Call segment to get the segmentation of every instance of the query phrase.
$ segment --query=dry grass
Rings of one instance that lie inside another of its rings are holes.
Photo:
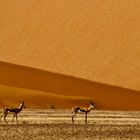
[[[4,124],[3,119],[0,126],[0,140],[20,140],[27,140],[34,139],[32,140],[64,139],[140,139],[140,112],[133,112],[111,111],[94,111],[89,114],[88,119],[88,123],[86,126],[84,123],[84,118],[83,114],[79,114],[75,119],[75,123],[73,126],[71,123],[71,117],[70,110],[42,110],[37,109],[33,110],[26,110],[22,112],[19,116],[19,125],[15,125],[17,124],[11,122],[11,117],[13,116],[9,115],[7,119],[9,123],[8,125]]]
[[[139,135],[140,129],[137,125],[96,125],[88,124],[87,126],[82,124],[77,124],[73,126],[71,124],[63,123],[61,124],[34,124],[28,125],[30,124],[14,125],[1,125],[0,128],[1,133],[0,135],[2,140],[22,140],[31,139],[35,140],[40,139],[38,140],[53,139],[84,139],[103,138],[117,139],[120,138],[131,138],[129,139],[136,138],[140,138],[140,133]]]

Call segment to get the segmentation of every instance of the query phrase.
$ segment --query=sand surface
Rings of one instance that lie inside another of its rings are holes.
[[[93,81],[102,82],[133,89],[140,90],[140,73],[140,46],[140,9],[139,0],[75,0],[40,0],[42,1],[34,0],[0,0],[0,60],[23,65],[30,66],[41,69],[73,76],[89,79]]]
[[[60,74],[41,70],[27,67],[23,66],[15,65],[8,63],[0,62],[0,107],[11,106],[18,106],[19,99],[24,99],[27,108],[52,108],[50,107],[59,108],[71,108],[76,105],[83,106],[89,106],[89,100],[94,98],[96,105],[96,109],[100,109],[123,110],[140,110],[140,92],[133,90],[109,85],[90,81]]]

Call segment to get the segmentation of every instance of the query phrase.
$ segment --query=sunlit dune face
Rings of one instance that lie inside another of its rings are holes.
[[[44,0],[40,1],[36,0],[24,0],[20,1],[12,0],[4,0],[0,2],[0,60],[8,61],[8,62],[20,64],[55,72],[74,76],[115,85],[136,89],[140,89],[139,83],[140,83],[139,73],[140,69],[139,59],[140,49],[140,38],[139,40],[140,32],[140,9],[139,0],[106,0],[108,1],[100,0],[90,0],[86,1],[80,0],[52,0],[54,1]]]

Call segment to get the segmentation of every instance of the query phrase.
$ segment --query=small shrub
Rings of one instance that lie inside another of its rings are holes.
[[[55,109],[55,106],[52,104],[48,106],[48,109]]]

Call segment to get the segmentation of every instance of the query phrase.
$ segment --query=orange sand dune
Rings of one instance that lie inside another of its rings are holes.
[[[111,84],[136,90],[140,90],[140,23],[140,0],[0,0],[0,60],[21,65],[37,68],[67,75],[71,75],[89,80]]]
[[[48,106],[50,103],[55,105],[59,107],[60,108],[64,108],[64,107],[68,108],[75,104],[81,104],[83,105],[87,99],[94,98],[95,101],[98,109],[104,109],[127,110],[140,110],[140,92],[138,91],[131,90],[100,83],[88,81],[86,80],[60,74],[50,72],[41,70],[13,64],[2,62],[0,62],[0,85],[5,85],[6,87],[0,86],[0,104],[6,104],[7,100],[15,101],[14,98],[17,99],[17,94],[19,99],[20,95],[23,98],[30,100],[29,105],[27,106],[33,107],[37,106],[36,107],[40,108]],[[18,87],[21,89],[19,90],[18,90],[14,87]],[[6,86],[9,86],[14,89],[10,89]],[[12,90],[15,90],[17,92],[12,92]],[[80,101],[84,99],[83,103]],[[76,103],[75,98],[78,102]],[[11,90],[11,94],[10,93]]]
[[[88,102],[89,98],[78,96],[68,96],[58,95],[53,93],[43,92],[35,90],[24,89],[24,88],[11,87],[0,85],[0,107],[11,106],[17,106],[20,99],[24,99],[26,106],[26,108],[53,108],[51,107],[60,108],[67,108],[71,107],[75,104],[86,105],[88,105]]]

